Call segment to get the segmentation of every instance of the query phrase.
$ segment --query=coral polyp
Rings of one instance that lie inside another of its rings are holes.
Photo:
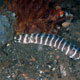
[[[5,0],[5,2],[7,5],[9,10],[10,10],[14,12],[15,12],[16,16],[16,23],[17,23],[14,27],[15,31],[18,33],[30,33],[35,32],[42,33],[40,32],[46,33],[50,33],[53,31],[53,34],[54,32],[55,34],[59,31],[54,31],[52,30],[54,30],[55,23],[56,23],[60,22],[58,20],[64,13],[64,12],[60,10],[62,9],[58,6],[62,0],[57,1],[55,0],[54,1],[50,0],[38,0],[40,1],[36,0],[12,0],[12,5],[10,2],[10,6],[8,0]]]

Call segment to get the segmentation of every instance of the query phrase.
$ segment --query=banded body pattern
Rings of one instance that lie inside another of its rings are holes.
[[[48,34],[38,33],[40,34],[36,33],[32,33],[30,34],[26,34],[16,35],[18,36],[14,37],[14,41],[19,43],[28,44],[29,43],[40,44],[49,46],[54,47],[57,49],[60,49],[64,54],[65,52],[65,55],[69,56],[71,58],[76,59],[80,59],[80,49],[76,47],[74,47],[76,46],[72,44],[72,43],[65,40],[61,37],[60,36],[56,36],[52,34]]]

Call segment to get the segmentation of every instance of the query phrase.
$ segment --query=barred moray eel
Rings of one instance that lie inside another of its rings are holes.
[[[70,42],[68,42],[68,41],[63,39],[62,37],[53,35],[54,34],[50,34],[38,33],[40,34],[36,33],[33,33],[29,34],[24,34],[18,35],[14,37],[14,41],[20,43],[27,44],[32,43],[36,44],[40,44],[49,46],[54,47],[57,49],[60,49],[64,54],[65,52],[65,55],[69,56],[71,58],[76,59],[80,59],[80,49],[78,48]]]

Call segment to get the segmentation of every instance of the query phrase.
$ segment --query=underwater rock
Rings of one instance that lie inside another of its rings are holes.
[[[0,46],[6,43],[11,40],[11,36],[13,35],[13,29],[12,25],[14,22],[14,13],[13,13],[9,11],[6,12],[8,13],[5,12],[6,15],[2,14],[0,16]],[[11,19],[10,20],[10,18],[11,18]]]

